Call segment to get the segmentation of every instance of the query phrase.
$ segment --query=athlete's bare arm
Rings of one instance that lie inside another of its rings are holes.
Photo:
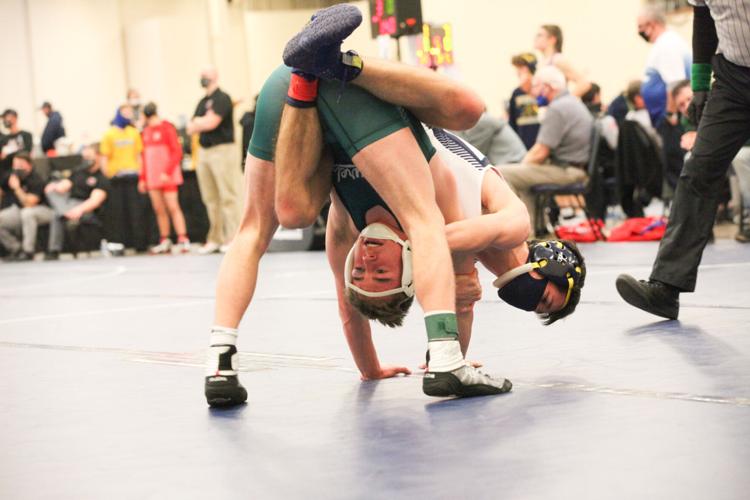
[[[486,108],[485,104],[478,94],[466,86],[445,76],[425,68],[409,66],[405,64],[376,58],[364,58],[364,67],[362,73],[351,82],[358,85],[384,101],[405,107],[411,111],[421,121],[433,126],[454,130],[464,130],[474,126]]]
[[[381,366],[372,340],[369,321],[351,306],[345,295],[345,282],[344,278],[345,262],[347,254],[357,237],[356,232],[336,194],[332,193],[332,203],[329,211],[326,235],[326,252],[330,266],[334,276],[340,317],[346,338],[355,363],[360,371],[362,380],[369,380],[392,377],[400,373],[407,374],[411,373],[408,368],[399,366]]]
[[[446,230],[449,245],[452,251],[477,253],[490,246],[500,249],[509,249],[514,248],[526,240],[530,232],[530,220],[526,207],[510,189],[507,184],[494,169],[485,175],[482,188],[482,204],[486,209],[486,213],[480,216],[448,224]]]

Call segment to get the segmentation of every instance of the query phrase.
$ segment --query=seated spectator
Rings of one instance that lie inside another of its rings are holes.
[[[473,128],[455,133],[477,148],[480,152],[486,156],[492,165],[500,165],[508,163],[519,163],[525,156],[527,149],[515,131],[501,118],[492,116],[485,111]]]
[[[509,124],[521,139],[527,150],[535,144],[540,125],[539,108],[536,97],[532,95],[532,79],[536,71],[537,59],[533,54],[523,53],[513,57],[511,61],[516,70],[519,85],[512,93],[509,103]]]
[[[533,223],[535,219],[534,199],[530,192],[532,186],[545,183],[568,184],[587,181],[586,169],[591,149],[591,138],[594,120],[586,107],[581,101],[566,90],[565,75],[554,66],[547,66],[538,70],[534,78],[534,86],[537,93],[550,102],[540,128],[536,143],[528,152],[520,164],[500,166],[500,170],[508,183],[526,205]]]
[[[150,220],[147,199],[137,190],[141,166],[142,140],[139,132],[133,125],[133,111],[129,103],[119,107],[111,126],[104,135],[100,144],[100,151],[106,162],[103,169],[111,184],[107,209],[107,239],[112,242],[122,243],[129,248],[134,248],[139,252],[147,251],[148,243],[148,232]]]
[[[25,152],[18,152],[13,159],[13,169],[0,180],[0,245],[9,253],[7,260],[25,261],[32,260],[34,255],[38,225],[49,223],[52,217],[52,210],[44,204],[44,180],[34,171],[30,156]]]
[[[44,102],[41,107],[42,111],[48,119],[47,123],[42,134],[41,143],[42,150],[47,154],[55,149],[55,142],[66,135],[61,114],[57,111],[53,110],[52,105],[48,102]]]
[[[601,89],[599,85],[592,82],[589,90],[582,95],[581,99],[594,117],[599,117],[602,113]]]
[[[9,132],[0,139],[0,176],[9,173],[12,168],[14,154],[21,152],[30,153],[33,145],[32,137],[31,133],[21,130],[18,125],[18,115],[16,111],[12,109],[6,109],[1,116],[4,126]]]
[[[90,145],[83,148],[82,152],[83,164],[77,168],[71,173],[69,178],[51,182],[45,187],[45,194],[48,202],[54,212],[50,225],[50,232],[48,250],[45,256],[45,260],[57,260],[63,248],[66,224],[71,225],[89,222],[95,222],[97,218],[95,213],[106,200],[109,182],[100,171],[100,158],[97,150],[99,145]]]
[[[734,159],[732,165],[738,178],[742,202],[742,207],[746,210],[750,211],[750,140],[742,147]],[[743,243],[750,243],[750,223],[745,222],[744,229],[735,236],[736,240]],[[744,216],[742,208],[740,210],[740,217]]]
[[[637,80],[629,83],[625,96],[630,109],[619,126],[616,160],[617,186],[622,208],[627,217],[644,217],[644,207],[648,205],[653,197],[662,196],[663,180],[663,167],[661,139],[653,126],[641,92],[641,82]]]
[[[662,141],[665,164],[665,176],[666,186],[672,191],[676,188],[677,182],[682,169],[687,151],[691,151],[695,138],[695,128],[689,122],[687,118],[687,109],[692,99],[692,93],[689,80],[683,80],[675,85],[671,92],[672,101],[678,113],[667,113],[666,118],[658,128],[658,131]]]
[[[169,122],[160,118],[155,104],[151,101],[142,109],[146,121],[143,133],[143,162],[138,187],[139,192],[144,193],[148,191],[152,206],[155,212],[160,236],[160,243],[151,249],[151,253],[156,254],[171,252],[172,243],[170,239],[170,216],[176,233],[179,248],[183,253],[190,252],[190,242],[187,236],[185,220],[178,199],[178,188],[183,182],[181,164],[182,152],[175,127]]]
[[[625,121],[632,121],[638,123],[649,136],[657,145],[661,146],[661,140],[651,120],[650,115],[645,102],[641,94],[642,84],[641,80],[635,80],[630,82],[626,90],[625,95],[628,102],[628,106],[629,110],[625,116]]]

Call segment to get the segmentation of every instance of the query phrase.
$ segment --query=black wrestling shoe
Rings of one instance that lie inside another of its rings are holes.
[[[226,348],[226,350],[218,355],[219,358],[216,373],[205,378],[205,394],[208,404],[213,407],[227,407],[242,404],[247,400],[247,392],[240,382],[232,363],[232,357],[238,353],[235,345],[215,345],[210,348]]]
[[[507,379],[495,379],[468,364],[449,372],[426,372],[423,378],[423,393],[429,396],[440,397],[458,396],[463,397],[471,397],[495,395],[510,392],[513,384]]]
[[[205,384],[205,394],[208,404],[213,407],[228,407],[243,404],[247,399],[247,392],[240,382],[237,375],[216,375],[206,377]]]
[[[340,4],[320,10],[313,15],[311,21],[296,35],[288,42],[284,50],[283,59],[285,64],[298,70],[324,79],[347,82],[358,76],[362,68],[362,62],[358,55],[352,51],[341,54],[341,43],[362,23],[362,14],[358,8],[352,5]]]
[[[655,315],[674,320],[678,319],[679,309],[679,292],[676,288],[658,281],[653,281],[637,280],[631,276],[626,274],[621,274],[616,281],[616,288],[621,297],[629,304],[640,309]]]

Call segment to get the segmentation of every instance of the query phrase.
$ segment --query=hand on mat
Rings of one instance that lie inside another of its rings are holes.
[[[378,375],[374,377],[369,377],[362,375],[361,380],[365,381],[370,380],[374,380],[394,377],[400,374],[409,375],[411,374],[411,370],[407,367],[388,365],[382,365],[380,371]]]
[[[481,299],[482,295],[482,288],[478,278],[478,273],[475,267],[472,272],[467,274],[455,274],[456,286],[456,302],[457,312],[467,312],[472,310],[475,302]]]

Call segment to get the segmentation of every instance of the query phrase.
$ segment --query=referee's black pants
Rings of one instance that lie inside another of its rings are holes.
[[[677,185],[668,225],[652,270],[651,279],[666,283],[686,292],[694,292],[698,268],[704,248],[710,238],[722,188],[729,166],[739,150],[750,137],[750,68],[733,64],[719,54],[715,56],[712,63],[715,81],[699,125],[691,158],[685,163]]]

